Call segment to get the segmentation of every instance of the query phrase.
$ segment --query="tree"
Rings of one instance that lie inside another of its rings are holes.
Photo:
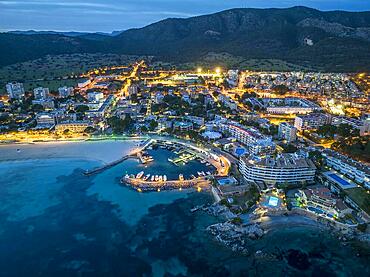
[[[88,111],[89,109],[90,108],[86,105],[80,105],[76,107],[75,110],[77,113],[84,113]]]
[[[295,153],[297,151],[297,147],[292,144],[286,144],[282,145],[283,148],[285,153]]]
[[[91,134],[97,131],[94,127],[90,126],[89,126],[83,131],[86,133]]]
[[[44,110],[44,107],[42,105],[38,104],[34,104],[33,106],[32,104],[31,110],[34,112],[40,112]]]
[[[254,92],[249,93],[245,92],[245,94],[244,92],[241,98],[243,101],[247,100],[249,98],[254,98],[258,95]]]
[[[362,223],[357,225],[357,229],[362,232],[365,232],[367,228],[367,223]]]
[[[158,122],[154,121],[156,120],[151,120],[149,124],[149,129],[152,131],[158,126]]]
[[[281,84],[282,85],[277,85],[272,88],[272,91],[276,94],[280,95],[284,95],[291,90],[285,85]]]
[[[348,124],[341,124],[337,127],[337,131],[336,129],[338,135],[345,137],[348,137],[351,133],[352,135],[353,130],[352,126]]]
[[[236,225],[241,225],[242,223],[242,219],[240,217],[236,217],[232,219],[231,222]]]
[[[318,134],[324,137],[329,137],[333,138],[337,131],[337,127],[333,125],[327,124],[320,126],[319,127],[317,130],[317,134]]]

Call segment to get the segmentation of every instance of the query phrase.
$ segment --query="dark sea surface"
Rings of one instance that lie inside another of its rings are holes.
[[[119,184],[119,178],[127,172],[135,174],[143,170],[147,173],[166,174],[173,179],[185,170],[190,174],[202,170],[205,166],[195,161],[183,167],[175,167],[166,162],[168,154],[159,150],[154,152],[156,162],[147,168],[136,161],[129,160],[96,176],[87,177],[82,174],[84,170],[99,166],[98,162],[70,159],[30,160],[0,163],[0,276],[369,276],[369,250],[350,244],[343,246],[332,234],[310,227],[300,227],[279,229],[269,233],[259,240],[250,242],[250,255],[243,256],[218,243],[204,228],[222,220],[202,212],[191,213],[190,209],[197,205],[211,203],[214,199],[206,192],[164,192],[140,193]]]

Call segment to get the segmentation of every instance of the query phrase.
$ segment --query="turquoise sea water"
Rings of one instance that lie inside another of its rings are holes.
[[[267,276],[369,276],[369,254],[366,249],[343,246],[328,233],[305,227],[277,230],[266,235],[263,239],[250,242],[250,256],[243,256],[217,243],[204,229],[209,225],[220,220],[201,212],[191,214],[190,209],[196,205],[213,202],[208,193],[182,192],[139,193],[119,184],[119,179],[126,171],[136,173],[142,170],[142,166],[132,159],[95,176],[87,177],[82,174],[83,170],[99,166],[98,162],[69,159],[50,159],[0,163],[0,258],[1,276]],[[166,163],[166,153],[158,152],[159,158],[154,166],[146,169],[155,171],[164,170],[167,175],[176,175],[185,168],[174,168]],[[299,270],[289,260],[291,250],[301,250],[309,256],[309,266],[303,270]],[[203,165],[195,163],[187,165],[186,171],[199,171]],[[254,254],[258,250],[262,250],[265,256],[258,256]]]

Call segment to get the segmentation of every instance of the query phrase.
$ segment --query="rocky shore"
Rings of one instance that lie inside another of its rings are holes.
[[[216,240],[229,247],[234,251],[240,252],[246,255],[250,254],[249,253],[248,248],[248,240],[253,240],[263,237],[264,231],[258,224],[244,225],[239,226],[229,222],[225,222],[223,223],[218,223],[210,226],[206,229],[216,238]]]

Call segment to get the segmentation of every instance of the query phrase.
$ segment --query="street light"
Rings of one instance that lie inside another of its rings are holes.
[[[220,74],[221,72],[221,68],[217,67],[215,70],[216,74]]]
[[[197,72],[199,75],[202,71],[202,68],[200,67],[197,68]]]

